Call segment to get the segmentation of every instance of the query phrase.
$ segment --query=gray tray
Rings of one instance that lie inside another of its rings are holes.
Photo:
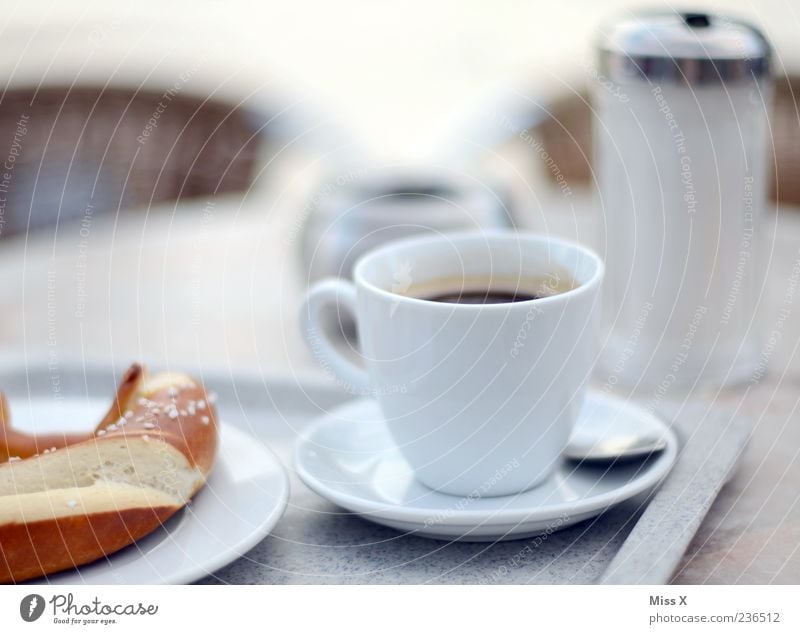
[[[438,541],[400,533],[364,520],[333,505],[307,489],[292,471],[291,449],[298,434],[313,418],[351,397],[332,384],[307,379],[261,378],[257,376],[196,372],[219,396],[218,406],[222,420],[246,429],[277,453],[289,473],[292,491],[286,512],[271,535],[237,561],[199,581],[204,584],[391,583],[513,584],[530,583],[666,583],[738,457],[746,438],[746,422],[720,411],[709,412],[701,405],[683,406],[669,417],[683,441],[681,457],[659,491],[648,500],[641,497],[627,501],[595,518],[558,532],[534,538],[496,543],[469,543]],[[0,369],[0,386],[12,397],[23,398],[27,395],[53,398],[112,395],[121,373],[95,368],[61,368],[51,371],[37,363],[38,370]]]

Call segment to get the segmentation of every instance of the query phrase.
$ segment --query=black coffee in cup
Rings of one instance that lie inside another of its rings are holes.
[[[434,302],[477,305],[486,304],[501,304],[535,300],[559,294],[575,288],[575,283],[571,278],[562,274],[553,273],[537,277],[517,280],[491,279],[460,279],[436,280],[413,286],[402,294]]]
[[[510,303],[522,301],[528,301],[538,299],[542,296],[524,291],[482,289],[484,290],[470,290],[466,291],[458,290],[447,291],[423,298],[431,301],[447,303],[468,304],[495,304]]]

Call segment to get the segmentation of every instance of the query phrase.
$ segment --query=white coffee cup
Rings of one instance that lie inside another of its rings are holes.
[[[301,328],[313,352],[351,391],[376,397],[388,429],[419,481],[438,491],[461,496],[494,496],[514,494],[537,485],[551,473],[559,461],[582,403],[594,360],[603,263],[596,254],[582,246],[555,238],[506,231],[485,233],[475,232],[414,238],[392,242],[364,254],[354,266],[353,283],[338,279],[323,280],[310,289],[301,313]],[[483,289],[531,291],[548,295],[538,299],[492,304],[461,304],[420,299],[433,291],[472,287]],[[341,352],[325,332],[323,315],[332,308],[350,314],[356,320],[362,365]],[[562,292],[547,294],[560,285]]]

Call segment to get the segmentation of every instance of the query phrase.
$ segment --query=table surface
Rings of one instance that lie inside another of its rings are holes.
[[[155,366],[239,371],[293,377],[321,376],[297,334],[296,315],[306,282],[296,222],[309,191],[293,184],[288,172],[271,179],[282,186],[256,187],[246,195],[83,219],[83,224],[61,225],[57,238],[50,233],[4,239],[0,244],[0,345],[5,357],[27,365],[45,364],[56,374],[60,365],[94,361],[122,365],[137,358]],[[769,374],[757,384],[718,393],[669,394],[674,400],[704,400],[712,405],[737,408],[753,420],[753,437],[739,469],[717,500],[673,578],[678,583],[800,583],[800,429],[796,416],[800,395],[800,320],[786,318],[781,341],[771,354]],[[771,331],[800,255],[800,218],[794,209],[780,209],[767,228],[772,246],[768,270],[769,289],[764,322]],[[548,214],[521,224],[582,240],[591,235],[594,215],[589,196],[578,193],[568,210],[541,198]]]

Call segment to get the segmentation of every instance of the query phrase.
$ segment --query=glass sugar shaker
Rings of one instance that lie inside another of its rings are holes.
[[[598,66],[592,95],[594,156],[602,227],[600,241],[607,265],[604,302],[605,344],[596,378],[610,387],[618,383],[649,390],[657,400],[672,388],[687,388],[700,384],[727,385],[763,374],[756,307],[765,289],[762,246],[768,186],[768,114],[771,95],[770,48],[764,36],[754,27],[733,19],[700,13],[665,12],[629,15],[603,28],[598,41]]]

